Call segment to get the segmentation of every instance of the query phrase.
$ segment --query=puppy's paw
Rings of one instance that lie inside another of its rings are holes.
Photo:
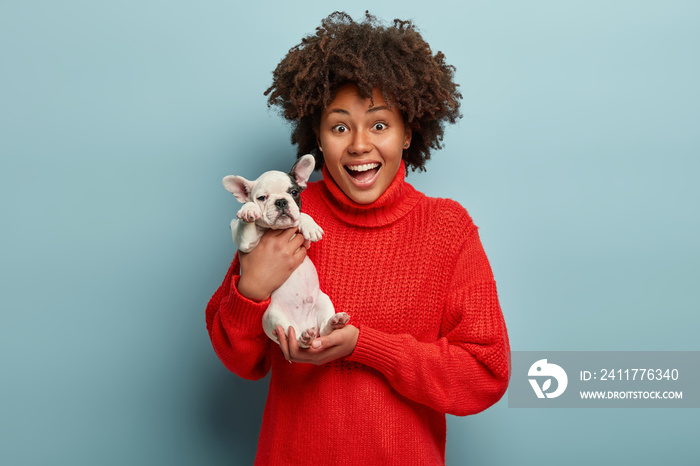
[[[297,339],[299,346],[303,348],[306,348],[310,347],[312,341],[319,336],[319,332],[316,327],[312,327],[312,328],[305,330]]]
[[[260,208],[254,202],[249,202],[244,204],[237,214],[238,218],[247,223],[251,223],[260,218],[262,214]]]
[[[342,328],[349,322],[350,318],[348,314],[344,312],[340,312],[333,315],[329,320],[329,325],[334,329],[338,329]]]
[[[323,238],[322,237],[324,233],[322,229],[310,216],[306,215],[302,215],[299,225],[299,229],[306,241],[316,242]]]

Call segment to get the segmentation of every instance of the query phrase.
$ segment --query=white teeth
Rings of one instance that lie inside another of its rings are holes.
[[[380,166],[380,164],[378,163],[369,163],[367,164],[347,166],[346,167],[350,170],[358,172],[361,172],[376,168]]]

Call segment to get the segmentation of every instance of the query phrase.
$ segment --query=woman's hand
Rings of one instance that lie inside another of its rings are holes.
[[[333,331],[328,335],[316,339],[312,342],[312,346],[308,348],[300,348],[297,341],[294,328],[290,326],[287,336],[281,326],[277,327],[276,331],[284,357],[290,362],[309,363],[320,365],[351,354],[354,350],[359,336],[359,328],[349,324],[342,328]]]
[[[303,245],[304,241],[303,235],[297,233],[295,228],[281,230],[268,230],[262,237],[258,245],[249,253],[243,253],[239,251],[239,256],[241,268],[241,277],[238,283],[238,290],[241,295],[257,301],[263,301],[269,298],[272,292],[281,286],[291,274],[302,262],[306,256],[306,249]]]

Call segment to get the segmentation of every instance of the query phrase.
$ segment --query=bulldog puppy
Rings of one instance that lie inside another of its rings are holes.
[[[251,181],[239,176],[230,175],[223,178],[223,186],[235,196],[238,201],[244,203],[231,224],[233,240],[240,251],[246,253],[252,251],[268,229],[298,228],[298,232],[303,235],[306,247],[322,238],[323,231],[309,215],[301,212],[301,194],[315,166],[315,158],[307,153],[294,164],[289,174],[279,171],[269,171],[262,174],[258,179]],[[316,337],[330,334],[334,329],[343,328],[350,319],[346,312],[336,313],[330,298],[320,290],[317,272],[310,258],[306,257],[302,263],[280,287],[271,294],[271,302],[263,316],[262,323],[264,331],[269,338],[279,344],[279,340],[272,332],[280,325],[286,332],[291,325],[294,329],[300,347],[307,348]]]

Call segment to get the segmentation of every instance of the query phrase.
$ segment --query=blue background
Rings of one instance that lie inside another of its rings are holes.
[[[3,0],[0,6],[0,228],[1,304],[0,463],[9,465],[252,464],[267,383],[242,381],[222,367],[211,349],[204,323],[204,305],[221,281],[234,252],[227,224],[240,206],[220,185],[226,173],[253,177],[270,168],[287,168],[293,159],[288,125],[266,106],[264,94],[276,63],[333,9],[327,2],[125,1],[120,2]],[[513,350],[697,350],[700,223],[698,217],[699,91],[700,4],[692,1],[433,1],[427,2],[369,2],[344,6],[357,19],[367,7],[381,19],[413,18],[434,51],[442,50],[453,65],[464,96],[464,118],[445,134],[446,149],[434,155],[425,174],[410,174],[409,181],[428,195],[458,199],[473,215],[494,270]],[[447,464],[697,464],[697,409],[508,409],[506,397],[489,411],[466,418],[448,417]]]

